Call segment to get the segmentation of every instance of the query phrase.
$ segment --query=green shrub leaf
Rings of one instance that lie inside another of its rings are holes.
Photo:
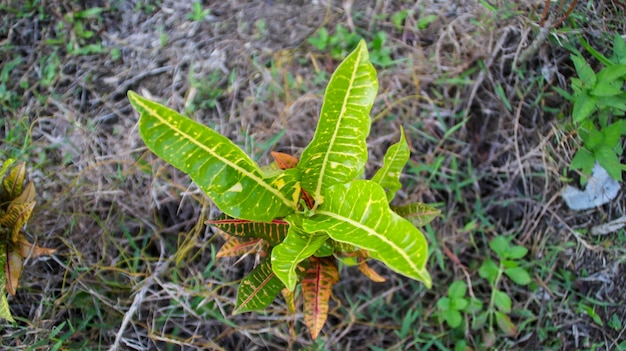
[[[399,180],[403,169],[410,157],[410,153],[408,145],[405,138],[403,128],[400,132],[401,136],[399,142],[389,147],[385,155],[383,167],[378,170],[372,178],[371,180],[379,184],[385,189],[388,201],[389,202],[394,198],[396,193],[402,186]]]
[[[272,270],[269,257],[266,257],[255,269],[242,280],[238,289],[236,307],[232,314],[263,309],[271,303],[284,287],[280,279],[276,276]]]
[[[520,267],[511,267],[513,268],[508,268],[504,270],[505,275],[506,275],[517,284],[520,285],[526,285],[530,283],[531,279],[530,275],[529,274],[524,268]]]
[[[414,225],[419,227],[425,225],[429,223],[439,215],[441,211],[423,203],[412,203],[412,204],[401,206],[391,206],[392,210],[402,217],[412,221]]]
[[[315,215],[310,218],[303,219],[303,229],[308,232],[324,231],[333,239],[340,242],[348,243],[369,251],[371,257],[383,262],[391,269],[410,278],[418,280],[430,288],[431,284],[431,277],[425,268],[427,257],[427,243],[422,233],[407,220],[399,216],[389,208],[384,190],[377,183],[366,180],[356,180],[349,183],[331,187],[327,190],[325,203],[317,210]]]
[[[327,87],[318,125],[313,139],[303,152],[297,167],[302,171],[302,187],[312,195],[317,206],[323,202],[323,189],[336,184],[343,184],[355,178],[362,173],[367,160],[366,138],[369,133],[371,123],[369,115],[372,106],[378,89],[378,82],[376,78],[376,71],[369,61],[369,57],[365,42],[361,41],[357,47],[338,67],[332,76]]]
[[[231,141],[210,128],[183,116],[172,110],[129,91],[128,98],[135,109],[140,113],[139,132],[149,149],[161,158],[180,170],[190,175],[192,179],[215,203],[220,210],[233,217],[258,221],[270,221],[275,218],[284,216],[296,210],[300,194],[297,170],[287,170],[270,178],[265,178],[259,166]]]
[[[290,225],[287,236],[283,242],[275,247],[272,251],[271,257],[272,269],[276,275],[283,283],[288,290],[293,291],[297,282],[296,268],[298,264],[313,255],[324,243],[328,239],[328,235],[323,232],[318,232],[308,233],[302,230],[299,223],[297,223],[300,218],[294,215],[286,218]]]
[[[596,74],[590,66],[582,56],[572,55],[571,58],[574,63],[576,71],[578,75],[582,81],[587,87],[591,87],[595,86],[596,82]]]
[[[585,120],[595,111],[596,107],[597,100],[595,97],[589,96],[587,92],[583,91],[577,98],[574,102],[573,110],[572,115],[574,121],[579,123]]]
[[[499,310],[504,313],[510,313],[512,305],[512,301],[510,297],[504,292],[499,290],[496,290],[493,292],[494,296],[494,303],[496,307],[498,307]]]

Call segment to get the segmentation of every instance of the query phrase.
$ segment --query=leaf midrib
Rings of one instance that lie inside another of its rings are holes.
[[[418,268],[406,253],[398,246],[393,242],[388,239],[373,229],[362,224],[348,217],[345,217],[335,213],[328,211],[323,210],[321,211],[317,211],[316,214],[324,215],[338,220],[349,224],[357,228],[361,229],[374,236],[391,246],[394,250],[398,252],[401,257],[407,262],[414,272],[421,274],[422,269]],[[359,246],[362,246],[353,242],[349,242],[344,240],[340,240],[333,237],[329,231],[328,234],[334,240],[341,241]],[[371,249],[367,249],[371,251],[378,252],[378,251]]]
[[[181,138],[183,138],[191,142],[211,155],[244,175],[254,180],[256,184],[258,184],[272,193],[281,200],[282,200],[284,204],[292,208],[296,207],[295,203],[286,198],[282,193],[265,182],[261,178],[227,159],[222,157],[209,148],[193,139],[189,134],[172,124],[166,119],[161,117],[155,110],[146,105],[140,100],[136,98],[132,99],[143,108],[147,112],[153,112],[148,114],[153,117],[163,124],[169,127],[170,129],[179,133]]]
[[[316,206],[321,203],[321,190],[326,169],[330,155],[332,152],[341,124],[341,122],[345,116],[346,112],[346,107],[350,96],[349,92],[351,91],[354,84],[356,74],[358,70],[362,55],[362,50],[359,50],[355,62],[349,81],[349,84],[344,97],[339,118],[335,126],[332,137],[330,139],[328,151],[324,154],[324,158],[321,166],[320,173],[316,187],[315,196],[316,202]]]

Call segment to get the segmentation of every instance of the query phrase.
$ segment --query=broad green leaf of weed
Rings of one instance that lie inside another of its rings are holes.
[[[619,33],[616,33],[615,38],[614,36],[613,51],[614,53],[612,58],[612,62],[620,64],[626,64],[626,41],[621,37]]]
[[[591,126],[587,131],[586,136],[583,132],[580,135],[584,142],[586,148],[590,150],[594,150],[598,147],[604,143],[604,137],[602,133],[595,128],[596,127]]]
[[[458,310],[452,309],[450,309],[444,312],[444,318],[450,327],[455,328],[461,325],[463,319],[461,314]]]
[[[574,63],[576,71],[585,86],[590,87],[595,86],[597,80],[596,74],[590,66],[582,56],[572,55],[571,58]]]
[[[622,89],[623,81],[600,81],[590,92],[591,95],[599,97],[603,97],[614,96],[622,93]]]
[[[526,285],[530,283],[531,279],[531,278],[527,270],[521,267],[511,267],[513,268],[508,268],[504,270],[505,275],[506,275],[513,281],[517,284],[520,285]]]
[[[597,100],[595,97],[589,96],[587,92],[583,91],[581,94],[576,97],[573,108],[572,113],[573,120],[578,123],[582,122],[588,118],[595,111],[596,107]]]
[[[466,293],[467,287],[464,281],[460,280],[456,280],[449,286],[448,291],[448,296],[451,298],[462,298],[464,297]]]
[[[394,26],[397,31],[401,31],[405,20],[408,14],[408,10],[403,10],[392,13],[391,20]]]
[[[623,125],[623,119],[616,122],[604,128],[603,128],[601,132],[604,138],[603,144],[610,147],[613,147],[620,141],[622,133]]]
[[[505,292],[498,290],[493,291],[494,297],[494,303],[497,308],[502,312],[507,314],[511,312],[512,301],[510,297]]]
[[[510,247],[509,241],[506,237],[502,236],[497,236],[489,243],[489,247],[501,258],[507,258],[508,256],[509,247]]]
[[[508,252],[508,258],[513,259],[520,259],[524,257],[528,252],[527,248],[522,246],[514,245],[515,246],[511,246]]]
[[[610,147],[605,145],[601,145],[594,151],[594,155],[596,159],[601,166],[606,170],[610,177],[618,181],[622,182],[622,166],[617,155],[614,150]]]
[[[488,258],[483,263],[479,269],[479,275],[483,278],[490,282],[489,283],[493,285],[494,284],[499,272],[499,268],[498,266],[492,259]]]
[[[603,82],[608,83],[612,83],[616,82],[619,84],[626,76],[626,63],[622,64],[617,64],[610,66],[606,67],[599,72],[597,76],[598,85]],[[621,85],[617,87],[621,88]]]

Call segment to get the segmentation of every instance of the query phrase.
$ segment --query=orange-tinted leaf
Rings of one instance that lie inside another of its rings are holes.
[[[14,252],[9,252],[5,269],[6,277],[7,277],[6,288],[7,292],[12,295],[15,295],[18,283],[22,270],[22,266],[23,260],[18,253]]]
[[[385,282],[386,280],[385,278],[381,276],[368,265],[365,260],[364,260],[359,263],[358,268],[361,272],[371,280],[375,282]]]
[[[22,236],[21,236],[15,248],[15,252],[17,252],[20,256],[24,258],[29,257],[38,257],[44,255],[52,255],[58,250],[54,249],[46,248],[35,245],[31,243]]]
[[[271,151],[270,153],[271,155],[274,159],[278,168],[283,170],[288,169],[294,168],[297,166],[298,160],[297,158],[291,155],[284,153]]]
[[[288,309],[291,314],[295,314],[296,313],[295,300],[295,291],[290,291],[289,289],[285,288],[281,290],[281,292],[286,303]]]
[[[241,237],[246,237],[261,238],[268,242],[273,246],[280,244],[285,239],[290,225],[285,220],[274,220],[268,223],[264,222],[255,222],[233,218],[223,214],[215,219],[207,221],[206,223],[214,226],[230,235]]]
[[[509,317],[509,316],[501,312],[497,311],[495,312],[496,322],[498,326],[503,332],[509,336],[515,336],[517,335],[517,331],[515,326]]]
[[[305,323],[310,330],[312,339],[316,339],[320,332],[327,318],[332,285],[338,281],[339,277],[335,260],[331,257],[318,258],[313,256],[310,259],[310,264],[302,281],[302,289],[304,301],[303,308]]]
[[[246,254],[246,253],[250,254],[258,252],[259,247],[261,243],[262,239],[254,238],[246,238],[231,236],[221,248],[216,255],[217,258],[226,257],[240,256]]]

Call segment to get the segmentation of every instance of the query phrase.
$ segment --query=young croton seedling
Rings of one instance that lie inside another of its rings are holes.
[[[317,337],[326,320],[331,288],[339,279],[338,262],[358,266],[361,271],[376,282],[385,280],[365,263],[370,258],[380,261],[396,272],[431,286],[431,278],[425,267],[428,253],[425,237],[414,224],[424,224],[436,217],[439,211],[420,203],[397,207],[389,204],[401,186],[399,179],[403,168],[409,159],[409,148],[402,129],[399,142],[387,149],[383,165],[370,180],[361,180],[367,160],[366,138],[370,130],[371,121],[369,116],[378,88],[375,69],[370,62],[365,42],[361,41],[357,47],[336,69],[327,87],[319,120],[313,139],[298,159],[286,154],[272,153],[276,163],[263,169],[230,140],[211,129],[130,91],[127,96],[140,115],[139,132],[146,145],[157,155],[185,173],[212,199],[224,215],[208,222],[230,235],[217,256],[240,255],[249,252],[261,252],[262,262],[241,281],[234,313],[264,309],[282,291],[290,309],[294,310],[296,285],[301,284],[305,322],[313,338]]]
[[[22,229],[29,219],[36,203],[35,199],[36,195],[33,183],[29,183],[24,187],[26,172],[25,164],[21,163],[11,167],[14,161],[10,159],[1,164],[0,177],[2,181],[0,188],[0,268],[0,305],[0,318],[15,322],[10,312],[8,302],[4,290],[10,294],[15,295],[18,283],[22,270],[23,260],[27,257],[35,257],[52,254],[56,250],[43,248],[30,243],[27,239]]]

